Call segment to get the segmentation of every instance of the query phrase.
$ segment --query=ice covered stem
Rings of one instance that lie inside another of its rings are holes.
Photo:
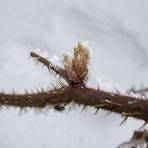
[[[80,105],[84,108],[88,106],[96,108],[96,114],[100,108],[109,111],[107,115],[111,113],[117,113],[124,117],[124,119],[122,123],[127,120],[128,117],[132,117],[143,120],[146,124],[148,121],[148,100],[142,97],[138,99],[135,95],[129,96],[125,94],[121,94],[118,90],[116,93],[111,92],[107,92],[104,90],[97,89],[86,87],[85,83],[88,77],[88,65],[90,56],[89,51],[84,45],[78,42],[78,46],[74,48],[74,54],[72,58],[68,55],[64,54],[63,63],[63,68],[59,67],[43,57],[34,52],[31,52],[30,55],[33,59],[47,67],[48,69],[53,71],[67,82],[67,85],[62,83],[60,88],[56,87],[51,90],[44,90],[38,91],[31,93],[26,92],[25,94],[18,94],[14,93],[10,94],[6,94],[3,92],[0,93],[0,105],[9,106],[14,106],[22,108],[27,107],[40,108],[38,109],[44,108],[48,106],[54,107],[56,110],[62,108],[56,106],[62,106],[66,107],[70,103]]]
[[[148,148],[148,131],[146,130],[142,131],[135,131],[131,139],[130,140],[130,141],[124,143],[118,146],[117,148]]]

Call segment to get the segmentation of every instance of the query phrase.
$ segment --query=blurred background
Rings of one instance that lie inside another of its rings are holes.
[[[46,0],[0,0],[0,90],[4,90],[7,92],[14,90],[19,93],[24,93],[25,88],[29,91],[39,89],[43,86],[45,88],[50,87],[53,82],[55,85],[58,80],[48,73],[46,69],[39,66],[35,66],[33,60],[29,59],[29,52],[37,48],[50,52],[50,57],[57,54],[61,59],[64,52],[72,52],[73,47],[77,44],[77,41],[89,41],[92,51],[92,58],[90,62],[90,78],[88,82],[88,86],[95,87],[100,83],[108,89],[112,89],[117,88],[123,90],[127,90],[133,86],[140,87],[141,85],[148,86],[148,0],[126,0],[122,1],[116,0]],[[40,113],[35,113],[35,111],[30,109],[25,113],[20,112],[19,109],[11,108],[2,108],[0,111],[0,148],[50,148],[99,148],[114,148],[121,143],[129,139],[132,135],[133,131],[138,129],[144,122],[128,118],[128,122],[120,127],[119,126],[122,119],[119,115],[113,114],[107,117],[105,111],[101,111],[96,115],[94,115],[95,110],[88,108],[81,113],[81,108],[75,108],[74,110],[61,113],[51,110],[46,114]]]

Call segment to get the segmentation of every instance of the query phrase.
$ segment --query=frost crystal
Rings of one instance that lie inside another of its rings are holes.
[[[84,47],[88,47],[89,46],[89,42],[87,41],[82,41],[81,43]]]
[[[62,64],[59,57],[56,55],[51,56],[53,57],[48,58],[50,62],[59,66]]]
[[[48,58],[48,52],[46,51],[42,52],[39,54],[44,58]]]
[[[41,49],[37,48],[35,51],[38,53],[42,52],[41,51]]]
[[[48,52],[46,51],[41,50],[43,49],[38,48],[32,51],[38,54],[44,58],[48,58]]]
[[[99,85],[100,89],[106,90],[107,91],[111,91],[113,89],[113,85],[110,83],[105,83],[104,85],[102,78],[96,78],[96,81]]]
[[[82,44],[84,48],[89,51],[89,56],[92,57],[93,52],[92,51],[92,47],[90,46],[88,41],[84,41],[80,42],[81,44],[81,46]]]
[[[140,98],[140,95],[136,94],[132,91],[130,93],[131,96],[136,98]]]

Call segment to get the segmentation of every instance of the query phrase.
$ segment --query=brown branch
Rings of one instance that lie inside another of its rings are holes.
[[[100,109],[104,109],[113,112],[118,113],[126,118],[131,117],[144,120],[146,123],[148,120],[148,100],[140,99],[124,95],[113,93],[111,93],[103,91],[85,87],[86,86],[76,87],[64,86],[66,87],[52,90],[46,92],[36,93],[21,95],[14,95],[16,94],[10,95],[4,94],[0,94],[0,105],[4,105],[17,106],[21,108],[28,107],[43,108],[47,106],[51,106],[54,107],[58,105],[62,105],[66,106],[67,104],[72,103],[79,105],[83,105],[83,107],[90,106],[96,108],[96,110]]]
[[[58,75],[64,79],[69,83],[70,83],[67,75],[65,70],[56,65],[55,65],[46,59],[42,57],[36,53],[34,52],[30,52],[30,56],[36,60],[38,64],[40,61],[41,65],[42,63],[44,67],[45,66],[49,69],[47,70],[52,70],[53,71]]]
[[[83,110],[88,106],[94,107],[97,113],[99,109],[103,109],[108,111],[117,113],[124,117],[124,119],[122,123],[127,120],[128,117],[132,117],[143,120],[147,123],[148,121],[148,101],[144,98],[139,98],[122,94],[118,91],[115,93],[110,92],[106,92],[102,90],[90,88],[86,87],[85,82],[88,76],[88,72],[89,52],[87,48],[80,43],[78,43],[78,46],[74,48],[74,57],[72,58],[67,55],[64,55],[63,62],[65,69],[59,67],[52,64],[51,62],[37,54],[31,51],[31,57],[35,58],[39,62],[40,62],[48,68],[52,70],[57,74],[68,82],[67,86],[61,83],[61,88],[55,88],[52,90],[43,91],[39,91],[30,94],[26,92],[25,94],[20,95],[15,93],[11,94],[0,93],[0,105],[13,106],[24,108],[24,107],[37,108],[41,109],[47,106],[50,106],[60,111],[64,109],[64,107],[71,103],[83,106]]]

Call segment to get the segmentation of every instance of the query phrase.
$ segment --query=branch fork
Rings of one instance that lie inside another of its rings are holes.
[[[146,124],[148,120],[148,100],[142,97],[138,98],[133,95],[132,96],[120,93],[117,89],[116,92],[107,92],[103,90],[98,89],[90,88],[86,86],[86,82],[88,79],[89,68],[88,67],[90,57],[90,53],[88,49],[82,44],[79,41],[77,47],[74,47],[74,53],[72,58],[66,54],[63,55],[63,68],[59,67],[59,66],[54,64],[45,58],[41,56],[35,52],[31,52],[30,55],[37,63],[41,63],[44,66],[50,71],[52,71],[67,82],[67,85],[61,82],[60,83],[61,88],[55,87],[51,90],[46,90],[41,89],[41,91],[37,90],[37,92],[28,93],[27,91],[23,94],[16,94],[15,92],[11,94],[6,94],[3,92],[0,93],[0,106],[13,106],[18,107],[22,109],[27,107],[32,108],[36,108],[41,109],[47,107],[45,106],[50,106],[59,111],[64,110],[67,105],[71,103],[83,106],[82,112],[88,105],[96,109],[95,115],[99,109],[103,109],[109,111],[108,115],[111,113],[117,113],[125,117],[122,123],[126,121],[129,116],[134,118],[143,120]]]

